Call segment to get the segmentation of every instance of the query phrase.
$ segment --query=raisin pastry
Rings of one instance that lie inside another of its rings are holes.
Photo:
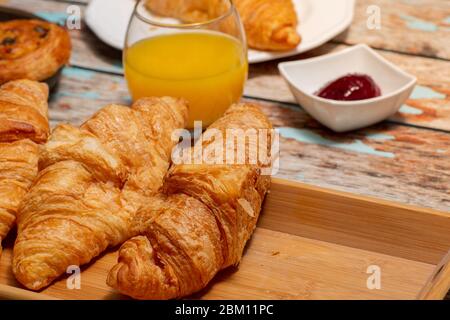
[[[71,42],[68,32],[63,28],[55,24],[40,20],[34,20],[13,20],[0,23],[0,84],[9,81],[19,79],[27,79],[39,81],[46,80],[55,74],[64,65],[69,61],[71,50]]]

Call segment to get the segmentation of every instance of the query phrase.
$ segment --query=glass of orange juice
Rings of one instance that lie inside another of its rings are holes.
[[[150,96],[168,96],[184,98],[189,102],[189,118],[188,127],[193,129],[194,121],[201,121],[204,127],[209,125],[221,116],[229,106],[241,98],[248,71],[247,50],[244,30],[236,9],[230,0],[142,0],[137,3],[128,27],[123,59],[127,84],[133,100]]]

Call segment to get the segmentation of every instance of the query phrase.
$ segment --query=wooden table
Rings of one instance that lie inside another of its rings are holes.
[[[340,50],[357,43],[367,43],[384,56],[418,78],[418,84],[410,98],[397,114],[384,122],[362,130],[344,134],[336,134],[323,127],[304,112],[297,104],[277,69],[278,61],[251,65],[244,100],[258,101],[281,133],[281,167],[277,176],[310,184],[432,208],[450,213],[450,0],[357,0],[354,22],[348,30],[330,42],[311,52],[290,58],[294,60]],[[50,116],[52,125],[62,122],[80,124],[100,108],[110,103],[130,104],[130,99],[123,76],[121,53],[101,43],[83,23],[81,30],[72,30],[73,52],[70,65],[64,69],[60,85],[50,98]],[[66,9],[70,5],[79,5],[83,14],[87,0],[0,0],[3,5],[27,10],[51,21],[63,23],[67,17]],[[380,5],[382,13],[382,30],[370,30],[366,28],[367,5]]]

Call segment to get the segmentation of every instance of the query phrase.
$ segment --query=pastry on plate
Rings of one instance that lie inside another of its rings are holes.
[[[69,34],[65,29],[55,24],[40,20],[26,19],[22,20],[12,20],[5,22],[0,22],[0,83],[4,83],[11,80],[22,79],[27,79],[40,81],[45,80],[51,77],[64,65],[69,61],[71,49],[71,43]]]
[[[297,47],[301,41],[301,38],[297,31],[298,21],[297,15],[292,0],[233,0],[241,17],[246,31],[248,43],[251,48],[262,50],[267,50],[280,51],[291,50]]]
[[[279,51],[291,50],[297,47],[301,41],[301,38],[297,31],[298,21],[297,14],[292,0],[233,0],[242,20],[247,36],[248,45],[253,49]],[[159,15],[174,17],[180,19],[185,22],[191,23],[200,22],[216,18],[226,12],[228,0],[146,0],[146,7],[152,12]]]
[[[48,86],[44,84],[28,80],[19,80],[6,83],[0,87],[0,244],[14,224],[19,204],[37,175],[39,150],[37,143],[45,142],[49,133],[47,110]]]
[[[270,152],[272,137],[272,126],[256,105],[238,104],[233,106],[203,134],[202,138],[192,150],[193,155],[203,147],[203,163],[195,155],[193,164],[177,164],[170,169],[166,177],[161,194],[145,204],[135,216],[133,224],[136,229],[137,236],[124,243],[119,252],[118,262],[108,275],[107,284],[134,298],[141,299],[168,299],[184,297],[203,289],[216,274],[220,270],[239,263],[245,246],[252,234],[259,216],[263,200],[269,188],[270,176],[261,174],[262,167],[270,166]],[[243,145],[225,143],[233,134],[253,132],[262,140],[244,139]],[[223,163],[224,155],[234,154],[236,160],[242,150],[246,153],[241,155],[241,162]],[[254,157],[258,149],[259,159],[269,159],[267,162],[251,161],[250,149]]]
[[[184,126],[187,118],[187,107],[184,100],[165,98],[146,98],[136,101],[131,108],[125,106],[111,105],[102,109],[80,127],[76,127],[66,124],[60,125],[54,129],[47,143],[43,146],[39,161],[40,171],[36,180],[22,202],[17,219],[18,233],[13,252],[13,272],[19,282],[29,289],[37,290],[46,286],[66,271],[67,267],[74,265],[80,266],[89,262],[108,247],[120,244],[134,235],[130,225],[133,215],[142,204],[161,187],[165,175],[169,167],[172,149],[176,142],[172,138],[173,131]]]

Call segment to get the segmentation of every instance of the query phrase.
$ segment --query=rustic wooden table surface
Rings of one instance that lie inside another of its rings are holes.
[[[326,129],[310,117],[298,106],[277,69],[278,61],[251,65],[249,79],[245,89],[245,99],[260,102],[264,110],[281,132],[281,168],[277,176],[310,184],[432,208],[450,213],[450,0],[357,0],[354,20],[350,28],[332,41],[309,53],[289,58],[294,60],[340,50],[357,43],[367,43],[384,56],[418,78],[418,84],[410,98],[397,114],[384,122],[362,130],[344,134],[336,134]],[[64,69],[60,85],[50,98],[50,116],[52,125],[62,122],[80,124],[101,107],[110,103],[130,104],[130,100],[122,70],[121,53],[101,43],[83,22],[81,30],[72,30],[73,52],[70,65]],[[65,1],[45,0],[0,0],[1,5],[24,9],[54,22],[64,23],[67,16],[67,6],[74,4],[79,5],[83,14],[87,0]],[[369,30],[366,26],[368,5],[380,5],[382,16],[382,30]]]

